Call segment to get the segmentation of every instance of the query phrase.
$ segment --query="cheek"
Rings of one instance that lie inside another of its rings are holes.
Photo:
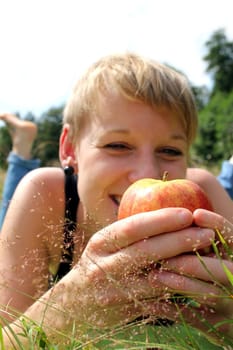
[[[96,201],[96,192],[98,189],[98,183],[95,178],[92,177],[90,173],[87,177],[83,173],[83,176],[79,176],[78,183],[78,192],[80,199],[80,200],[85,206],[88,202],[91,203],[92,201]]]
[[[167,163],[162,165],[161,169],[161,173],[163,174],[166,172],[168,172],[168,180],[172,180],[180,178],[186,178],[186,174],[187,166],[185,162],[169,162]]]
[[[102,200],[106,191],[106,189],[113,180],[112,176],[116,173],[111,171],[106,167],[101,167],[101,164],[98,164],[98,166],[94,166],[89,169],[83,169],[80,173],[78,181],[78,191],[80,199],[84,206],[90,210],[96,209],[97,203],[100,203]]]

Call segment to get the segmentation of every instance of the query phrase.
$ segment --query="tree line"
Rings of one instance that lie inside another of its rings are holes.
[[[206,72],[211,75],[212,87],[209,91],[206,87],[194,87],[194,93],[197,99],[197,103],[199,111],[199,133],[193,148],[194,155],[199,158],[202,162],[206,164],[210,163],[215,164],[220,162],[224,159],[228,159],[233,153],[233,42],[228,40],[224,29],[219,29],[213,33],[209,40],[205,44],[206,54],[203,58],[207,65]]]
[[[191,150],[191,157],[196,163],[208,166],[219,165],[223,159],[228,159],[233,153],[233,42],[228,39],[224,29],[218,29],[213,33],[205,44],[206,55],[203,58],[207,66],[206,71],[210,76],[212,84],[211,88],[206,86],[194,86],[190,81],[190,85],[194,94],[199,114],[199,127],[198,136]],[[58,161],[58,149],[59,137],[62,126],[63,105],[59,106],[53,107],[43,113],[39,117],[29,113],[21,118],[33,121],[38,125],[38,135],[33,147],[33,156],[40,158],[43,166],[52,164]],[[7,168],[6,158],[11,148],[11,142],[7,128],[4,126],[0,128],[0,168]]]

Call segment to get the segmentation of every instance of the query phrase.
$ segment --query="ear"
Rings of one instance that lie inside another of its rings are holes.
[[[70,125],[66,124],[63,127],[62,134],[61,132],[59,143],[59,157],[62,167],[71,166],[74,168],[74,172],[76,173],[78,172],[78,168],[75,153],[75,147],[69,135]]]

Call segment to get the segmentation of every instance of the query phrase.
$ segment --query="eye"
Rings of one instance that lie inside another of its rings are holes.
[[[161,154],[162,154],[173,157],[178,157],[183,155],[183,152],[180,150],[175,148],[169,147],[167,147],[162,149],[158,152]]]
[[[115,143],[111,143],[104,146],[104,148],[112,149],[113,150],[117,150],[115,151],[120,150],[118,151],[125,150],[129,150],[132,148],[127,144],[119,142],[113,142]]]

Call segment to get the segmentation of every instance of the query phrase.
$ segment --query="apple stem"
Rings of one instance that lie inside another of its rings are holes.
[[[168,179],[168,171],[164,171],[162,179],[162,181],[167,181]]]

